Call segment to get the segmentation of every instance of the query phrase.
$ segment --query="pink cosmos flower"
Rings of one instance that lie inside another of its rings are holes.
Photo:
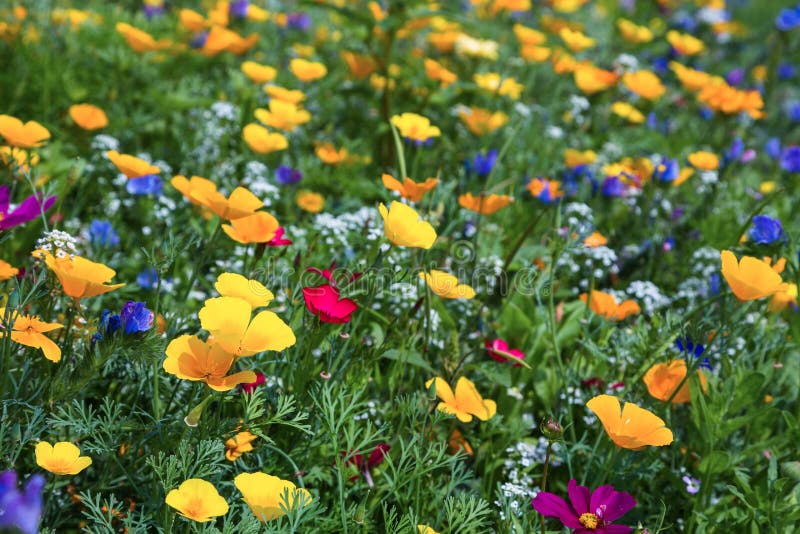
[[[601,486],[591,493],[588,487],[577,485],[576,479],[571,479],[568,485],[570,504],[560,497],[552,493],[546,492],[539,492],[531,503],[538,512],[545,516],[557,518],[575,534],[627,534],[633,529],[627,526],[611,524],[611,522],[621,517],[636,505],[635,499],[626,492],[618,492],[610,485]]]
[[[486,340],[484,344],[491,358],[501,363],[510,361],[510,357],[511,357],[521,360],[525,358],[525,354],[520,349],[509,349],[507,342],[499,338],[492,341]],[[522,365],[514,362],[513,367],[522,367]]]

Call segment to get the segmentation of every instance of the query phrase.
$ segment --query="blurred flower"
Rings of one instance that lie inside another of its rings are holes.
[[[108,120],[104,111],[100,108],[91,104],[76,104],[69,107],[68,112],[73,121],[82,129],[91,131],[101,129],[108,125]]]
[[[7,115],[0,115],[0,134],[8,144],[14,147],[26,149],[40,147],[51,137],[50,132],[43,126],[37,122],[31,121],[24,123],[19,119],[15,117]]]
[[[270,311],[261,311],[251,319],[251,304],[244,299],[233,297],[208,298],[199,313],[201,326],[214,336],[214,341],[224,350],[238,356],[247,356],[267,350],[281,351],[294,345],[296,341],[293,331],[278,315]],[[252,382],[254,377],[246,380]]]
[[[14,267],[4,260],[0,260],[0,281],[5,281],[19,274],[20,270]]]
[[[117,32],[121,35],[132,49],[137,52],[143,52],[161,50],[172,45],[172,42],[168,40],[162,40],[156,41],[150,34],[123,22],[118,22],[115,27]]]
[[[300,170],[292,169],[291,167],[280,165],[275,171],[275,179],[278,184],[283,185],[293,185],[298,183],[303,178],[303,174]]]
[[[551,180],[544,178],[534,178],[527,184],[526,188],[534,197],[546,203],[554,203],[564,196],[564,192],[560,189],[561,183],[556,180]]]
[[[150,174],[134,179],[128,180],[126,183],[126,191],[133,195],[152,195],[156,196],[160,195],[163,188],[163,182],[158,174]]]
[[[481,108],[472,107],[459,110],[458,115],[462,121],[472,133],[479,136],[492,132],[505,125],[508,121],[508,116],[500,111],[494,112]]]
[[[458,75],[444,67],[442,64],[432,59],[426,58],[424,64],[426,75],[430,80],[439,81],[443,89],[458,81]]]
[[[434,178],[428,178],[423,182],[417,183],[406,177],[403,183],[388,174],[384,173],[381,178],[384,186],[393,191],[397,191],[401,197],[412,202],[419,202],[427,192],[436,187],[438,180]]]
[[[225,272],[218,276],[214,286],[221,296],[228,297],[235,297],[244,300],[250,304],[251,308],[265,307],[270,304],[274,298],[273,293],[257,280],[249,279],[237,273]]]
[[[666,91],[666,89],[659,78],[653,72],[645,70],[638,70],[640,71],[626,73],[622,76],[622,80],[626,87],[641,97],[650,100],[656,100],[662,96]]]
[[[688,158],[689,163],[697,169],[707,171],[719,169],[719,159],[714,153],[703,151],[698,151],[689,155]]]
[[[736,296],[741,301],[757,300],[771,295],[779,291],[785,291],[787,287],[783,282],[779,274],[767,263],[754,257],[745,256],[738,262],[733,252],[726,250],[721,252],[722,274]]]
[[[748,234],[755,244],[772,244],[785,238],[782,225],[780,219],[775,219],[765,215],[757,215],[752,218],[753,225]]]
[[[40,474],[33,475],[25,482],[23,490],[19,490],[17,486],[17,475],[15,471],[11,470],[0,473],[0,529],[6,529],[17,530],[23,534],[36,534],[40,531],[38,527],[42,513],[42,491],[45,484],[45,477]]]
[[[0,162],[5,165],[11,168],[16,167],[23,172],[28,172],[31,166],[35,166],[39,163],[40,159],[38,154],[20,148],[7,146],[0,146]]]
[[[274,99],[269,102],[269,110],[262,108],[256,109],[254,113],[256,118],[267,126],[289,132],[293,131],[298,126],[304,124],[311,120],[311,116],[309,112],[300,108],[295,104]]]
[[[568,486],[568,492],[571,503],[569,504],[560,497],[552,493],[544,491],[538,493],[531,503],[535,510],[545,516],[558,518],[563,525],[571,529],[576,533],[618,534],[630,532],[631,528],[611,523],[619,518],[637,505],[635,499],[627,493],[617,491],[610,485],[600,486],[592,493],[588,487],[577,485],[576,479],[570,479]]]
[[[151,290],[157,288],[158,278],[158,274],[155,268],[146,268],[137,275],[136,282],[139,286],[145,289]]]
[[[496,149],[492,149],[485,153],[479,152],[475,153],[472,161],[467,160],[465,163],[466,172],[475,172],[476,176],[483,177],[488,176],[492,171],[497,160],[498,152]]]
[[[677,53],[684,56],[692,56],[700,53],[705,50],[705,46],[703,42],[690,34],[686,33],[681,33],[674,30],[669,30],[666,35],[666,39]]]
[[[225,443],[225,455],[226,459],[232,462],[236,460],[246,452],[251,452],[253,449],[252,442],[259,437],[247,431],[237,433],[234,437],[228,439]]]
[[[683,476],[682,480],[686,486],[686,491],[692,495],[697,494],[700,490],[700,480],[687,476]]]
[[[422,525],[417,525],[417,534],[440,534],[428,525],[420,524]]]
[[[622,18],[618,18],[616,24],[621,34],[626,41],[636,44],[646,43],[652,41],[653,37],[653,32],[648,27],[638,25],[629,20]]]
[[[337,165],[346,161],[349,154],[345,147],[338,150],[330,143],[321,143],[316,147],[315,152],[318,157],[325,163],[335,165]]]
[[[121,322],[126,335],[144,332],[151,329],[153,325],[154,312],[146,308],[146,304],[143,302],[128,301],[123,307],[120,314]]]
[[[455,416],[462,422],[466,423],[471,422],[474,416],[483,421],[491,419],[496,413],[496,404],[494,400],[483,399],[471,381],[462,376],[457,380],[455,392],[445,380],[439,377],[428,380],[424,385],[428,389],[435,384],[435,394],[442,401],[437,405],[438,410]]]
[[[664,158],[659,165],[656,166],[653,172],[653,178],[663,182],[673,182],[680,176],[680,167],[676,159],[672,159]]]
[[[235,477],[234,482],[237,489],[242,493],[243,499],[257,519],[263,523],[284,516],[286,509],[290,510],[295,508],[298,504],[302,506],[308,506],[313,500],[311,494],[305,489],[296,487],[292,482],[261,472],[254,473],[241,473]],[[288,500],[284,499],[284,495],[288,492]]]
[[[503,195],[491,194],[487,196],[483,193],[477,196],[473,196],[470,192],[458,197],[458,202],[460,206],[471,211],[485,215],[491,215],[503,208],[513,203],[513,198],[507,195]]]
[[[341,456],[345,458],[344,462],[345,466],[354,466],[357,470],[358,474],[350,477],[350,481],[358,480],[359,475],[363,475],[369,487],[375,486],[371,474],[372,470],[383,462],[391,447],[386,443],[379,443],[373,450],[367,459],[365,460],[362,454],[358,452],[352,454],[341,452]]]
[[[649,393],[653,397],[664,402],[669,401],[671,397],[673,404],[685,403],[690,402],[690,381],[687,377],[687,365],[685,359],[678,359],[665,363],[658,363],[649,368],[643,378]],[[707,389],[707,380],[700,370],[696,370],[703,390]]]
[[[673,435],[670,429],[666,428],[664,421],[651,412],[627,401],[621,410],[619,398],[608,395],[599,395],[588,401],[586,405],[600,420],[607,434],[616,445],[622,448],[636,450],[643,448],[648,445],[655,446],[661,446],[668,445],[673,442]]]
[[[302,290],[304,300],[308,311],[317,316],[321,322],[337,324],[348,323],[352,317],[352,313],[358,309],[358,305],[353,300],[345,298],[340,298],[340,293],[332,284],[324,284],[316,287],[307,287]]]
[[[299,207],[305,211],[312,213],[319,213],[324,209],[325,203],[325,199],[321,194],[308,191],[300,191],[296,198],[296,202]]]
[[[285,150],[288,146],[288,142],[286,138],[283,134],[275,132],[271,132],[262,126],[254,123],[245,126],[242,132],[243,138],[250,149],[259,154],[268,154],[277,151]]]
[[[291,245],[293,243],[292,240],[287,239],[283,238],[285,232],[284,228],[279,226],[276,230],[274,236],[271,240],[266,243],[266,246],[275,247]]]
[[[92,459],[87,456],[80,456],[80,449],[72,443],[68,442],[58,442],[53,445],[44,441],[40,441],[35,448],[36,464],[49,472],[58,475],[76,475],[92,464]]]
[[[425,280],[433,293],[443,298],[454,299],[458,298],[471,299],[475,297],[475,290],[469,285],[459,283],[457,277],[443,271],[432,269],[428,272],[419,272],[419,278]]]
[[[54,196],[47,197],[32,195],[27,197],[12,211],[10,211],[10,189],[8,185],[2,185],[0,188],[0,231],[9,229],[23,224],[33,220],[40,216],[45,212],[50,209],[58,197]]]
[[[400,135],[406,139],[413,141],[418,145],[424,143],[433,138],[441,136],[441,132],[439,128],[431,124],[429,119],[423,116],[413,113],[407,113],[391,116],[391,124],[398,129]]]
[[[596,231],[583,239],[583,244],[589,248],[595,248],[607,245],[607,238],[600,233]]]
[[[114,290],[125,285],[124,283],[109,285],[105,285],[116,274],[114,270],[103,264],[94,262],[79,256],[71,256],[55,257],[49,252],[34,251],[34,255],[43,259],[48,268],[56,274],[62,286],[64,293],[71,297],[80,299],[97,296]]]
[[[219,516],[227,514],[229,507],[224,498],[220,496],[213,484],[201,479],[194,478],[184,481],[177,489],[173,489],[166,495],[165,503],[178,511],[181,516],[196,522],[208,522]]]
[[[790,306],[797,312],[798,306],[798,285],[790,282],[785,290],[774,293],[768,305],[768,310],[772,312],[780,312]]]
[[[206,26],[206,19],[199,13],[190,9],[183,8],[179,10],[178,15],[180,24],[189,31],[196,32],[202,31]]]
[[[470,457],[474,457],[474,451],[469,443],[458,429],[459,428],[454,428],[448,439],[448,452],[453,455],[462,452]]]
[[[226,235],[235,241],[245,244],[254,243],[264,243],[269,242],[275,237],[277,230],[280,226],[276,218],[268,213],[261,210],[250,215],[243,217],[231,220],[231,225],[223,224],[222,228]]]
[[[121,154],[116,151],[111,150],[105,152],[106,157],[115,165],[120,172],[130,179],[135,179],[154,174],[158,174],[161,172],[158,167],[132,155],[125,154]]]
[[[611,108],[612,113],[627,120],[633,124],[640,124],[646,121],[643,113],[629,103],[617,101],[617,102],[612,103]]]
[[[545,43],[547,39],[546,35],[542,32],[519,24],[514,24],[513,31],[518,41],[523,45],[541,45]]]
[[[795,146],[788,146],[783,149],[780,155],[780,165],[783,170],[793,173],[800,173],[800,145]]]
[[[256,371],[255,373],[256,379],[252,382],[239,384],[239,388],[246,393],[252,393],[258,387],[262,385],[266,382],[266,377],[263,373]]]
[[[287,27],[294,30],[302,31],[306,31],[310,29],[311,25],[311,18],[308,14],[300,12],[295,12],[287,14]]]
[[[249,79],[255,83],[263,84],[264,83],[273,81],[277,75],[277,70],[273,67],[267,65],[263,65],[253,61],[244,61],[241,66],[241,70]]]
[[[216,391],[228,391],[240,384],[253,382],[257,379],[255,373],[249,370],[227,375],[231,368],[235,359],[233,355],[218,344],[209,344],[196,336],[182,335],[169,343],[165,351],[167,357],[162,364],[163,370],[183,380],[204,382],[212,389]]]
[[[385,234],[389,241],[398,246],[431,249],[437,237],[436,231],[428,222],[420,220],[417,212],[411,207],[393,200],[388,210],[382,202],[379,206],[379,211],[384,221]]]
[[[595,313],[602,316],[608,320],[615,321],[620,321],[632,315],[638,314],[641,310],[638,304],[632,300],[627,300],[621,303],[617,303],[617,300],[610,294],[595,290],[591,291],[591,300],[586,293],[581,293],[579,297],[582,302],[589,304],[591,310]]]
[[[327,69],[324,64],[310,61],[300,58],[295,58],[290,61],[289,68],[294,75],[302,82],[309,82],[317,80],[323,77],[327,74]]]
[[[473,75],[473,79],[480,88],[490,92],[502,96],[507,96],[513,100],[518,100],[524,88],[524,86],[511,77],[503,77],[498,73],[477,73]]]
[[[501,363],[512,362],[516,359],[521,360],[525,358],[525,354],[520,349],[510,349],[506,341],[498,338],[491,341],[487,340],[483,343],[490,357],[494,360]],[[521,363],[514,363],[513,367],[522,367]]]
[[[44,334],[63,327],[63,325],[58,323],[48,323],[44,322],[38,317],[30,315],[19,314],[12,310],[10,325],[3,328],[5,330],[10,332],[10,336],[13,341],[20,344],[37,349],[41,349],[45,358],[53,362],[59,362],[61,359],[61,349],[56,343]],[[6,307],[0,308],[0,321],[5,317],[6,311]],[[4,326],[0,322],[0,327]]]
[[[584,94],[591,95],[608,89],[617,83],[619,76],[616,72],[601,69],[591,64],[582,63],[575,66],[573,70],[573,77],[576,85]]]
[[[580,52],[588,49],[592,47],[596,44],[595,40],[590,38],[581,32],[579,31],[575,31],[565,27],[560,30],[558,34],[562,41],[574,52]]]
[[[726,114],[733,114],[746,113],[751,117],[758,120],[764,116],[763,110],[764,104],[763,99],[760,93],[756,90],[739,90],[727,84],[724,80],[720,80],[719,83],[715,83],[703,86],[697,97],[698,102],[704,104],[714,111],[719,111]]]
[[[793,8],[789,7],[784,8],[780,11],[775,20],[775,24],[778,29],[782,31],[787,32],[799,27],[800,27],[800,6],[798,6]]]
[[[216,185],[208,179],[197,176],[193,176],[189,179],[181,175],[177,175],[172,178],[170,182],[173,187],[183,194],[182,195],[194,205],[204,206],[208,203],[206,198],[217,192]]]
[[[372,74],[378,69],[378,65],[374,59],[371,56],[359,54],[351,51],[343,50],[339,54],[346,64],[350,73],[355,77],[362,80]]]
[[[597,158],[597,154],[591,150],[581,151],[572,148],[564,150],[564,163],[568,168],[573,169],[577,168],[577,167],[589,165],[595,162]]]
[[[302,102],[305,98],[305,94],[299,90],[291,90],[278,86],[269,84],[264,86],[264,90],[270,98],[296,104]]]

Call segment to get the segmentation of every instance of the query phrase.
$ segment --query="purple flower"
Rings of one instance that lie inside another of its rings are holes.
[[[230,15],[240,18],[246,18],[248,10],[249,4],[249,0],[234,0],[230,2],[229,11]]]
[[[205,44],[207,40],[208,36],[208,31],[202,31],[194,34],[189,43],[189,46],[193,49],[201,49]]]
[[[705,347],[701,344],[694,344],[688,336],[684,338],[677,338],[675,344],[679,351],[684,355],[684,359],[688,360],[689,355],[690,356],[698,360],[705,351]],[[699,367],[704,368],[710,371],[713,369],[711,365],[708,356],[699,364]]]
[[[163,182],[159,175],[155,174],[152,174],[133,179],[129,179],[126,183],[126,190],[133,195],[151,195],[160,196],[163,186]]]
[[[601,188],[602,195],[608,197],[622,197],[624,194],[626,189],[625,185],[618,176],[608,176],[604,181]]]
[[[477,175],[482,177],[487,176],[490,174],[496,162],[498,153],[496,149],[491,149],[485,154],[480,152],[476,153],[472,161],[467,160],[465,163],[465,167],[468,172],[474,171]]]
[[[781,152],[781,147],[780,138],[773,137],[768,139],[765,145],[764,150],[771,158],[776,159],[780,158]]]
[[[17,484],[17,473],[12,470],[0,473],[0,529],[14,528],[25,534],[36,534],[42,512],[42,492],[45,482],[44,476],[40,474],[32,475],[25,484],[23,491],[19,491]]]
[[[302,179],[303,175],[301,171],[285,166],[279,166],[275,171],[275,180],[281,185],[293,185],[297,183]]]
[[[680,170],[677,160],[673,159],[665,159],[654,169],[653,174],[654,178],[664,182],[673,182],[679,175]]]
[[[695,494],[699,492],[700,488],[700,480],[687,476],[682,476],[682,480],[686,485],[686,491],[691,494]]]
[[[758,215],[753,217],[752,222],[753,226],[749,232],[749,236],[756,244],[771,244],[782,239],[784,236],[782,225],[780,219],[775,219],[765,215]]]
[[[163,1],[145,1],[143,7],[143,11],[146,18],[149,19],[154,18],[152,17],[163,15],[166,11]]]
[[[311,26],[311,20],[310,16],[305,13],[299,12],[289,13],[287,16],[287,27],[294,30],[307,31]]]
[[[741,84],[745,76],[745,72],[743,68],[735,68],[728,73],[725,77],[728,84],[734,86]]]
[[[156,269],[151,267],[152,268],[146,268],[138,274],[136,279],[136,283],[143,288],[148,290],[156,288],[158,281],[158,275]]]
[[[146,331],[153,327],[154,312],[146,308],[144,302],[138,302],[128,301],[123,307],[120,315],[122,323],[125,329],[125,334],[128,335]]]
[[[44,199],[40,196],[31,195],[24,200],[14,210],[10,210],[10,191],[8,185],[0,186],[0,230],[6,230],[30,221],[40,216],[40,214],[48,210],[54,203],[57,197],[51,196]]]
[[[100,247],[115,246],[120,243],[119,235],[113,227],[111,221],[95,219],[90,223],[89,232],[89,242]]]
[[[546,492],[539,492],[531,503],[538,512],[545,516],[558,518],[564,525],[579,534],[628,534],[632,527],[610,524],[615,520],[621,517],[636,505],[635,499],[629,493],[616,491],[611,485],[600,486],[592,493],[588,487],[577,485],[576,479],[571,479],[568,485],[570,504],[560,497],[552,493]]]
[[[780,158],[780,164],[783,169],[789,172],[796,173],[800,173],[800,145],[796,146],[785,147],[782,152]],[[0,224],[2,224],[1,220]]]

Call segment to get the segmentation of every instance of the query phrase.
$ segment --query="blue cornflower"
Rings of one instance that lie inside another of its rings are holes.
[[[278,184],[283,185],[292,185],[298,183],[303,177],[302,172],[287,166],[281,165],[275,171],[275,179]]]
[[[471,163],[469,160],[465,161],[465,167],[468,172],[474,172],[479,176],[484,177],[490,174],[496,162],[498,153],[497,149],[492,149],[485,153],[476,153]]]
[[[663,182],[672,182],[679,176],[680,168],[677,160],[665,158],[653,171],[653,177]]]
[[[701,344],[694,344],[688,336],[684,338],[677,338],[675,344],[679,351],[684,354],[684,358],[692,357],[696,359],[699,359],[705,351],[705,347]],[[699,365],[699,367],[709,370],[713,370],[707,356]]]
[[[782,31],[790,31],[800,26],[800,6],[793,8],[785,8],[781,10],[775,20],[776,27]]]
[[[158,276],[157,272],[155,268],[146,268],[137,275],[136,282],[138,285],[145,289],[155,289],[158,281]]]
[[[781,154],[781,146],[780,139],[776,137],[773,137],[768,139],[764,147],[764,151],[773,159],[778,159]]]
[[[145,302],[140,302],[128,301],[123,307],[120,314],[111,314],[107,309],[103,311],[101,319],[102,330],[105,335],[112,335],[118,330],[123,329],[125,335],[129,335],[149,330],[153,326],[154,313],[145,307]],[[98,339],[102,339],[101,335]]]
[[[796,173],[800,173],[800,145],[796,146],[784,147],[780,157],[780,164],[783,169],[789,172]]]
[[[793,78],[796,72],[795,66],[790,63],[784,62],[779,65],[777,71],[779,80],[787,80]]]
[[[90,223],[89,232],[89,240],[91,244],[101,247],[112,247],[118,245],[120,242],[120,237],[113,227],[111,221],[96,219]]]
[[[745,144],[742,139],[737,137],[732,143],[730,148],[725,150],[723,159],[725,164],[727,164],[738,160],[744,154],[745,148]]]
[[[618,176],[612,176],[606,178],[603,183],[601,189],[602,195],[608,197],[622,197],[626,189],[625,185]]]
[[[721,279],[719,273],[713,273],[709,278],[709,289],[713,295],[717,295],[720,293],[721,285]]]
[[[163,186],[163,182],[159,175],[155,174],[152,174],[133,179],[129,179],[126,183],[126,190],[133,195],[151,195],[160,196]]]
[[[753,216],[752,222],[753,226],[749,232],[749,236],[756,244],[771,244],[784,238],[783,228],[780,220],[764,215]]]
[[[11,470],[0,473],[0,530],[14,529],[25,534],[36,534],[42,513],[42,490],[45,484],[45,477],[41,474],[35,474],[27,480],[21,492],[18,488],[16,471]]]

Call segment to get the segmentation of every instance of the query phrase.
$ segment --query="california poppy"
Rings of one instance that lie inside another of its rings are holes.
[[[589,400],[586,405],[600,420],[608,435],[615,444],[622,448],[637,450],[649,445],[654,446],[660,446],[669,445],[673,440],[673,435],[670,429],[666,428],[663,420],[651,412],[627,401],[621,409],[619,398],[608,395],[599,395]]]
[[[384,221],[385,236],[394,244],[399,246],[431,249],[437,237],[436,232],[429,222],[420,220],[417,212],[413,208],[393,200],[388,210],[382,202],[379,206],[379,211]]]
[[[406,177],[402,183],[390,175],[384,173],[381,178],[384,186],[391,190],[399,193],[401,197],[411,202],[419,202],[427,192],[436,187],[438,180],[434,178],[427,178],[424,182],[418,183]]]
[[[579,299],[585,303],[589,303],[591,310],[595,313],[604,317],[608,320],[617,321],[623,320],[629,316],[640,313],[641,310],[638,304],[632,300],[627,300],[620,303],[610,294],[595,290],[591,292],[591,298],[590,302],[587,293],[580,294]]]
[[[754,257],[744,256],[739,262],[731,251],[725,250],[721,252],[722,274],[737,298],[742,301],[757,300],[785,290],[787,286],[782,280],[779,274],[767,263]]]
[[[205,382],[212,389],[216,391],[227,391],[241,384],[255,382],[256,376],[253,371],[243,371],[228,375],[235,360],[234,354],[225,350],[220,344],[205,342],[196,336],[182,335],[170,342],[165,351],[167,356],[162,365],[166,372],[184,380]]]
[[[475,294],[475,290],[469,285],[460,283],[457,277],[443,271],[432,269],[428,272],[420,272],[419,277],[425,280],[431,291],[442,298],[455,299],[459,298],[468,299],[474,298]]]
[[[211,483],[201,479],[194,478],[182,482],[178,488],[170,490],[165,499],[165,503],[179,512],[182,516],[197,522],[206,522],[213,521],[215,517],[226,515],[230,507],[225,500]]]
[[[440,411],[454,415],[461,421],[466,423],[472,421],[473,415],[484,422],[490,419],[496,414],[496,405],[495,401],[483,398],[470,380],[462,376],[457,380],[455,392],[444,379],[437,377],[427,381],[425,385],[428,389],[434,383],[436,396],[441,400],[437,407]]]
[[[242,494],[243,499],[257,519],[262,522],[267,522],[285,515],[285,510],[294,508],[298,503],[302,506],[308,506],[314,499],[306,489],[296,487],[294,483],[262,472],[242,473],[233,478],[236,487]],[[288,490],[288,503],[284,499],[284,495]]]
[[[467,193],[458,197],[459,205],[469,210],[485,215],[491,215],[504,207],[508,206],[513,202],[513,198],[507,195],[502,195],[492,194],[488,195],[482,194],[474,197],[471,193]]]
[[[207,299],[199,314],[201,326],[212,334],[216,343],[225,351],[238,356],[249,356],[266,350],[281,351],[295,344],[296,338],[291,328],[274,312],[262,311],[251,318],[252,307],[248,301],[235,297],[218,297]],[[254,381],[254,376],[247,381]]]

